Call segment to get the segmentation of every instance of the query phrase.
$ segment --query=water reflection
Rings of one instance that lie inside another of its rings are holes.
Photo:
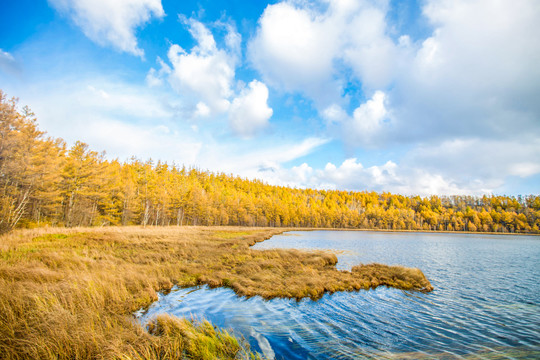
[[[299,359],[416,358],[534,358],[540,356],[540,268],[537,263],[540,258],[540,238],[444,234],[316,231],[318,232],[294,232],[300,236],[277,236],[254,247],[259,250],[274,247],[338,250],[339,268],[347,269],[359,263],[378,262],[420,267],[436,288],[432,293],[426,294],[383,288],[361,292],[327,294],[320,301],[276,299],[267,302],[258,297],[248,299],[237,297],[231,289],[210,289],[203,287],[179,289],[159,298],[140,319],[144,322],[162,312],[184,317],[204,318],[221,327],[230,328],[247,338],[254,349],[265,353],[270,358]]]

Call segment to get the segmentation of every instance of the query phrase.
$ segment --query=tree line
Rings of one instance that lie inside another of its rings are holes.
[[[133,158],[128,161],[107,160],[103,154],[90,150],[87,144],[77,142],[69,148],[63,140],[49,137],[38,128],[34,114],[26,107],[19,110],[16,99],[10,99],[0,90],[0,233],[19,227],[58,226],[171,225],[222,225],[351,228],[394,230],[420,230],[494,232],[540,232],[540,197],[535,195],[523,196],[432,196],[428,197],[406,196],[387,193],[302,189],[269,185],[261,181],[244,179],[236,176],[183,167],[152,160],[143,161]]]

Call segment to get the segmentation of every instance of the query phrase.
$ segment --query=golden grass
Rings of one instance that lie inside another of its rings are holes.
[[[150,304],[157,299],[156,291],[170,289],[173,285],[184,286],[207,284],[212,287],[227,286],[243,296],[281,297],[318,299],[326,292],[361,289],[384,285],[413,290],[429,291],[433,288],[420,270],[374,264],[355,267],[350,272],[336,270],[337,256],[326,253],[311,253],[292,250],[252,250],[250,246],[285,230],[283,229],[215,227],[171,227],[165,228],[113,227],[109,228],[41,229],[19,231],[0,237],[0,358],[11,359],[167,359],[173,358],[226,359],[257,357],[247,350],[247,345],[224,331],[215,330],[208,322],[197,323],[169,317],[159,317],[147,332],[132,317],[133,312]]]

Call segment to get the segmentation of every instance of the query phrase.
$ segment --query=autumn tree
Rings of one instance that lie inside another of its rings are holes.
[[[425,197],[363,191],[358,192],[334,190],[300,189],[269,185],[259,180],[244,179],[236,176],[171,165],[164,162],[132,158],[127,161],[107,160],[104,155],[91,150],[87,144],[76,142],[69,150],[61,139],[46,138],[44,133],[38,129],[34,116],[28,108],[17,109],[17,100],[8,100],[0,90],[0,232],[5,232],[17,227],[29,227],[46,225],[83,226],[130,225],[156,226],[173,225],[223,225],[354,228],[394,230],[424,230],[502,232],[540,232],[540,197],[536,195],[522,196],[435,196]]]
[[[56,185],[58,177],[58,159],[62,155],[61,142],[48,139],[44,139],[44,133],[38,129],[34,115],[26,106],[20,113],[17,109],[17,99],[8,100],[2,91],[0,91],[0,233],[11,230],[22,220],[30,221],[32,214],[28,210],[33,200],[36,204],[37,218],[54,201]],[[51,161],[47,160],[51,157]]]

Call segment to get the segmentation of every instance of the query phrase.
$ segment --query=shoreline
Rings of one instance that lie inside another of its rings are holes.
[[[492,232],[482,232],[474,231],[476,232],[466,231],[457,231],[435,230],[420,230],[390,229],[386,230],[382,229],[371,229],[349,228],[291,228],[295,230],[287,230],[290,231],[365,231],[389,233],[440,233],[445,234],[484,235],[504,235],[508,236],[512,235],[523,236],[539,236],[540,238],[540,233],[514,233]]]
[[[43,231],[48,232],[62,231],[72,232],[82,228],[86,231],[93,229],[127,229],[131,228],[146,229],[167,229],[198,228],[221,229],[237,229],[239,228],[256,231],[261,230],[268,230],[272,229],[284,232],[295,231],[350,231],[371,232],[394,233],[431,233],[473,235],[531,236],[536,236],[540,237],[540,233],[510,232],[490,232],[468,231],[432,230],[426,230],[418,229],[414,230],[402,229],[376,229],[354,228],[296,227],[245,226],[235,225],[149,225],[145,226],[141,225],[121,225],[101,226],[79,227],[72,227],[52,226],[46,225],[46,226],[27,228],[17,228],[8,233],[0,234],[0,237],[18,233],[31,232],[39,232]]]
[[[115,227],[22,229],[0,236],[0,303],[5,321],[0,323],[0,351],[6,359],[140,358],[145,360],[158,358],[147,355],[180,350],[195,359],[209,351],[219,359],[234,359],[239,354],[251,354],[240,340],[221,330],[217,330],[209,323],[196,323],[173,317],[159,317],[148,331],[133,321],[133,312],[150,305],[158,299],[157,292],[168,291],[174,286],[185,287],[206,284],[210,287],[229,287],[239,296],[260,296],[264,298],[319,299],[326,293],[367,289],[386,286],[407,290],[431,291],[432,286],[419,269],[373,264],[355,267],[350,271],[336,270],[336,254],[295,250],[253,250],[251,245],[295,228],[200,227]]]

